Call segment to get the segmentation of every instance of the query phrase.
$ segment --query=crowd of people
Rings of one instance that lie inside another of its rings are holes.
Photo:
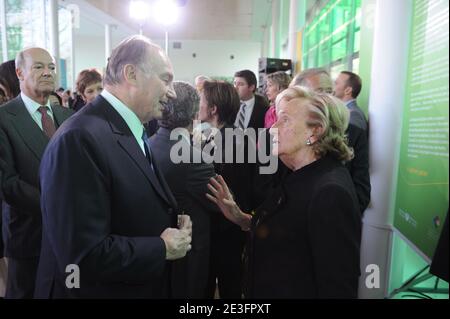
[[[171,62],[162,49],[143,36],[133,36],[124,40],[113,50],[103,75],[96,69],[83,70],[77,77],[75,94],[63,88],[55,89],[56,68],[54,58],[44,48],[29,48],[19,52],[15,60],[0,64],[0,198],[2,205],[0,284],[6,283],[6,298],[218,298],[229,299],[252,298],[356,298],[360,268],[361,216],[371,200],[368,151],[368,125],[364,114],[356,103],[362,84],[358,74],[342,71],[334,82],[325,69],[307,69],[292,77],[283,71],[267,75],[264,92],[257,92],[257,78],[251,70],[239,70],[234,75],[234,83],[214,80],[204,75],[197,76],[194,85],[175,81]],[[269,174],[261,174],[262,161],[247,155],[237,158],[249,150],[259,150],[266,143],[279,168]],[[176,162],[173,155],[185,151],[188,161]],[[227,135],[230,130],[234,133],[230,140]]]

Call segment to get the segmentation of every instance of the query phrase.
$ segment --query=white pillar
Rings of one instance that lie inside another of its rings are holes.
[[[279,44],[279,27],[280,7],[279,0],[272,0],[272,23],[270,31],[271,31],[272,45],[270,49],[270,57],[273,58],[278,58],[278,54],[279,50],[278,46]]]
[[[60,59],[59,30],[58,7],[58,0],[49,0],[50,6],[50,53],[55,59],[58,69],[56,82],[58,87],[60,84],[59,70],[60,64]]]
[[[298,7],[298,0],[290,0],[289,19],[289,36],[288,45],[289,59],[291,59],[294,66],[297,61],[297,39]]]
[[[112,38],[111,27],[113,27],[109,24],[105,24],[105,63],[107,63],[109,57],[110,57],[112,49]]]
[[[0,20],[1,40],[3,60],[3,61],[7,61],[8,59],[8,47],[7,43],[6,24],[6,0],[0,0]]]
[[[409,0],[377,0],[374,33],[372,69],[369,108],[370,134],[370,163],[372,191],[371,196],[371,204],[364,214],[361,250],[361,267],[362,275],[360,281],[359,298],[383,298],[387,296],[390,267],[390,258],[393,234],[391,229],[395,199],[401,135],[401,123],[407,73],[409,42],[413,2]],[[380,288],[368,289],[365,284],[366,276],[366,267],[371,264],[379,265],[380,273]]]

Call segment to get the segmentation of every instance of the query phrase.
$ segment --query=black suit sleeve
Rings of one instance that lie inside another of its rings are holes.
[[[1,184],[4,200],[16,208],[23,211],[32,212],[38,214],[40,213],[40,193],[38,188],[21,179],[21,177],[15,168],[14,159],[12,155],[13,151],[9,140],[2,125],[8,125],[0,122],[0,157],[2,160],[0,163],[0,169],[3,175],[2,177]]]
[[[109,176],[108,163],[97,142],[84,132],[74,130],[61,135],[55,140],[51,142],[43,158],[40,171],[41,175],[42,205],[44,228],[59,263],[60,270],[63,274],[67,264],[79,264],[81,277],[98,282],[138,282],[147,281],[153,278],[162,276],[165,264],[165,246],[163,240],[159,237],[129,237],[117,234],[111,234],[111,200],[110,195],[111,176]]]
[[[340,186],[331,185],[323,187],[314,195],[308,211],[308,236],[312,253],[315,278],[317,285],[319,298],[357,298],[358,278],[360,274],[359,265],[360,229],[361,225],[360,216],[349,192]]]
[[[1,186],[0,188],[0,259],[4,257],[4,245],[3,241],[2,222],[3,214],[2,209],[2,202],[3,194],[2,196]],[[0,184],[1,185],[2,185],[1,180],[2,182],[2,172],[0,168]],[[0,159],[0,167],[2,162],[1,157]]]
[[[214,166],[209,164],[200,164],[198,165],[191,165],[189,171],[187,178],[186,185],[187,190],[191,195],[196,202],[200,205],[207,211],[213,211],[221,214],[221,212],[217,205],[208,199],[206,195],[209,191],[207,185],[209,182],[210,178],[215,176]]]
[[[351,161],[347,163],[347,167],[351,175],[355,188],[359,203],[359,207],[362,214],[368,206],[370,201],[370,195],[371,189],[369,167],[369,145],[366,131],[354,125],[349,125],[348,132],[350,146],[352,146],[354,150],[354,157]]]

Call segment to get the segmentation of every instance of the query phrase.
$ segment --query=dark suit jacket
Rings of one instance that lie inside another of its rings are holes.
[[[264,128],[264,123],[265,115],[267,111],[269,106],[267,101],[263,96],[256,94],[255,95],[255,103],[249,123],[247,128],[252,128],[256,130],[256,133],[258,133],[257,129],[260,128]]]
[[[350,123],[358,127],[367,132],[368,128],[367,122],[364,114],[357,104],[356,100],[352,101],[347,106],[350,112]]]
[[[355,187],[361,212],[362,214],[368,206],[370,201],[370,195],[371,189],[369,167],[369,153],[368,130],[368,125],[364,114],[355,101],[353,101],[347,106],[350,111],[350,123],[347,132],[349,140],[349,144],[354,150],[354,157],[347,165],[353,180]]]
[[[1,168],[0,171],[0,258],[3,258],[4,256],[4,247],[3,232],[2,227],[3,229],[2,216],[3,216],[2,211],[2,201],[3,197],[1,188],[2,182],[2,173]],[[1,158],[0,159],[0,168],[3,166],[3,162]]]
[[[354,148],[354,158],[346,165],[349,170],[355,187],[361,213],[363,213],[369,204],[370,200],[371,184],[370,184],[369,161],[369,147],[367,125],[364,115],[360,109],[356,105],[355,101],[353,105],[349,105],[350,113],[350,123],[347,132],[350,147]]]
[[[361,218],[353,185],[348,172],[341,163],[328,155],[286,176],[275,192],[259,207],[252,221],[251,239],[248,251],[246,285],[246,296],[252,298],[304,298],[308,299],[323,298],[356,298],[360,271]]]
[[[3,212],[3,226],[5,242],[5,256],[15,258],[39,257],[42,227],[41,220],[40,199],[38,171],[41,158],[48,143],[49,139],[34,121],[24,105],[22,98],[19,96],[0,107],[0,156],[2,160],[0,168],[3,174],[2,181],[2,189],[4,197]],[[58,106],[52,106],[56,127],[73,114],[71,110]]]
[[[175,163],[171,160],[170,155],[172,147],[183,147],[188,153],[190,159],[201,159],[201,151],[192,147],[186,140],[170,140],[170,130],[161,127],[150,140],[153,157],[164,176],[177,201],[180,209],[190,216],[193,223],[192,249],[184,259],[176,262],[174,266],[173,286],[174,298],[205,298],[206,286],[209,270],[210,228],[210,215],[222,215],[217,205],[206,199],[207,185],[211,177],[215,176],[214,166],[203,162]]]
[[[165,242],[159,237],[165,229],[176,225],[176,203],[162,176],[159,176],[157,165],[153,165],[155,173],[125,121],[103,97],[99,96],[89,105],[83,108],[63,125],[51,141],[43,157],[40,171],[41,175],[43,230],[42,248],[36,284],[35,298],[163,298],[168,296],[170,262],[166,261]],[[66,289],[66,266],[70,264],[78,265],[80,270],[80,289]],[[158,176],[162,187],[158,186]]]
[[[251,163],[248,154],[255,151],[256,147],[256,142],[251,138],[241,138],[233,140],[233,162],[229,163],[226,159],[226,151],[231,149],[231,144],[227,145],[226,134],[227,129],[234,129],[233,125],[226,125],[220,130],[221,140],[216,136],[213,140],[218,150],[219,144],[223,152],[219,153],[210,152],[210,156],[214,156],[214,168],[216,173],[223,176],[234,196],[235,200],[243,211],[248,212],[259,206],[254,197],[253,185],[255,184],[255,175],[257,171],[256,163]],[[218,216],[227,225],[231,225],[237,229],[241,228],[230,222],[223,216]],[[236,162],[236,154],[243,154],[243,159],[242,163]],[[202,151],[210,147],[208,140]]]
[[[4,244],[3,237],[2,224],[3,226],[2,219],[2,200],[3,196],[1,192],[1,186],[0,189],[0,258],[3,258],[4,256]],[[0,186],[1,184],[2,176],[1,169],[0,172]],[[0,166],[1,168],[1,163]]]

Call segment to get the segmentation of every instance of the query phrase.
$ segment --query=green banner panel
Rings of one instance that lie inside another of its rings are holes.
[[[409,243],[428,261],[432,258],[445,218],[448,209],[449,187],[449,147],[449,104],[449,2],[438,0],[415,0],[414,5],[411,41],[409,53],[407,86],[405,99],[397,192],[394,221],[394,226]]]

